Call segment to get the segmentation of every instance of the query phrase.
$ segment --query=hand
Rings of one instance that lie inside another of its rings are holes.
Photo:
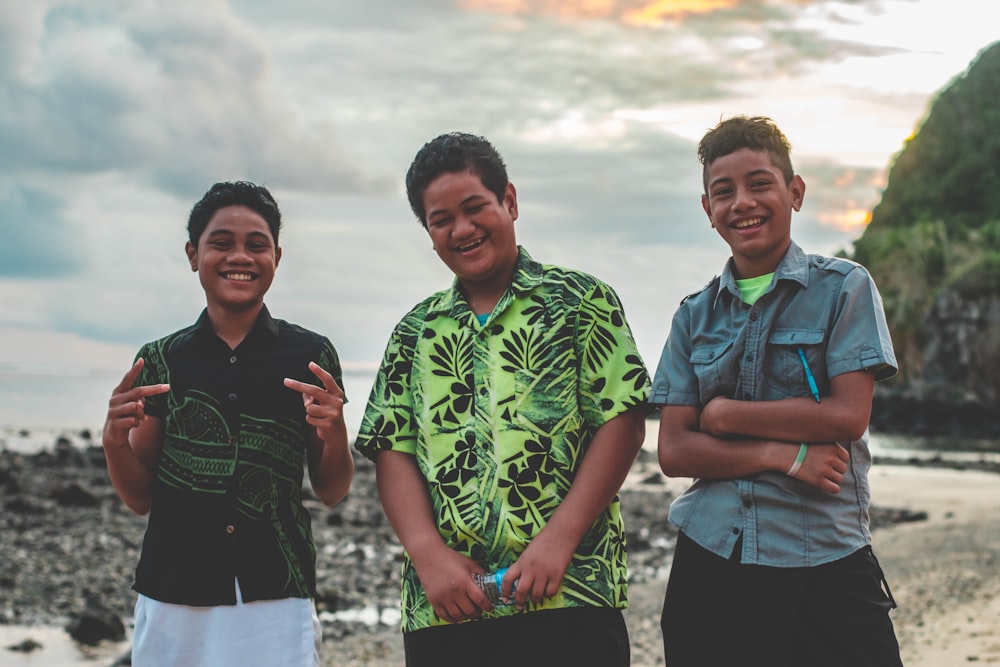
[[[132,429],[138,427],[146,418],[144,407],[146,397],[167,392],[170,388],[169,384],[158,384],[133,387],[135,381],[144,365],[144,360],[139,357],[112,393],[102,435],[102,443],[105,447],[124,446],[129,444],[129,434]]]
[[[726,407],[726,403],[731,400],[720,396],[712,399],[702,408],[699,418],[699,431],[708,434],[718,437],[722,437],[728,434],[722,430],[721,419]]]
[[[320,439],[327,442],[337,435],[343,427],[343,415],[344,393],[332,375],[314,362],[309,362],[309,369],[322,382],[322,387],[289,378],[284,378],[284,385],[302,394],[306,414],[305,421],[315,428]]]
[[[808,445],[807,454],[800,468],[794,477],[799,480],[832,494],[839,493],[843,476],[847,469],[850,457],[848,451],[838,443],[817,443]]]
[[[523,608],[529,599],[536,604],[541,603],[543,599],[555,596],[560,588],[565,572],[575,550],[578,545],[567,540],[562,540],[551,530],[547,531],[543,529],[531,542],[522,554],[509,568],[504,577],[500,593],[503,598],[511,598],[511,591],[516,581],[517,587],[513,596],[515,605]]]
[[[481,616],[482,611],[492,611],[492,606],[485,594],[474,582],[474,574],[484,574],[485,570],[473,560],[449,548],[445,547],[414,564],[428,600],[439,617],[450,623],[456,623]]]

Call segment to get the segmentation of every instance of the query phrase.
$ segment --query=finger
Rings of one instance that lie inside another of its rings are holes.
[[[343,392],[333,376],[315,362],[309,362],[309,368],[322,383],[327,392],[339,397],[343,397]]]
[[[162,394],[167,392],[171,389],[169,384],[154,384],[152,385],[144,385],[136,388],[134,391],[139,397],[144,398],[150,396]]]
[[[129,370],[124,376],[122,380],[115,389],[115,393],[120,393],[131,389],[135,381],[144,365],[144,361],[142,358],[138,358]]]
[[[282,383],[287,387],[302,394],[305,397],[309,397],[314,401],[318,401],[324,395],[328,394],[325,389],[314,384],[300,381],[292,378],[285,378]],[[307,400],[306,405],[310,404]]]

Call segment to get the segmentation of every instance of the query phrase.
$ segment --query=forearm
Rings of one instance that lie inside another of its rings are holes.
[[[151,508],[153,483],[155,475],[155,467],[139,458],[136,454],[131,443],[127,440],[123,443],[110,442],[106,436],[102,441],[106,459],[109,478],[118,495],[128,508],[139,515],[146,515]]]
[[[873,375],[865,370],[836,376],[831,382],[831,392],[819,401],[806,397],[767,401],[742,401],[723,398],[715,398],[705,406],[700,417],[700,430],[715,436],[726,437],[732,436],[786,441],[795,443],[806,442],[847,442],[859,439],[868,425],[874,381]]]
[[[434,521],[432,505],[424,479],[413,455],[392,451],[383,451],[378,454],[376,461],[376,477],[379,496],[389,523],[414,564],[433,557],[435,551],[448,548],[438,530]]]
[[[355,467],[354,460],[349,447],[346,427],[342,422],[339,427],[324,441],[314,432],[309,463],[310,480],[314,494],[327,506],[333,506],[342,500],[348,493],[353,477]]]
[[[642,410],[633,408],[601,426],[595,434],[584,456],[570,489],[540,534],[572,547],[570,555],[599,515],[604,511],[619,491],[643,443],[645,432],[645,418]]]
[[[798,444],[752,438],[736,439],[724,439],[698,431],[698,411],[695,407],[677,406],[667,406],[662,409],[658,437],[658,457],[661,469],[667,476],[715,479],[731,479],[771,471],[785,472],[794,461],[798,448]]]

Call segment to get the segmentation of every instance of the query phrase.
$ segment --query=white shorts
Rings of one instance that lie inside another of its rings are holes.
[[[321,629],[313,601],[307,598],[292,598],[244,603],[237,583],[237,602],[236,606],[197,607],[160,602],[140,594],[135,605],[135,623],[132,641],[132,666],[137,667],[318,667]]]

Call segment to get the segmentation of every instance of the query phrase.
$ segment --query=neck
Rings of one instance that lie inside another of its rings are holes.
[[[225,342],[234,350],[243,340],[252,328],[263,307],[262,302],[244,311],[233,311],[218,305],[208,305],[208,314],[214,333]]]

